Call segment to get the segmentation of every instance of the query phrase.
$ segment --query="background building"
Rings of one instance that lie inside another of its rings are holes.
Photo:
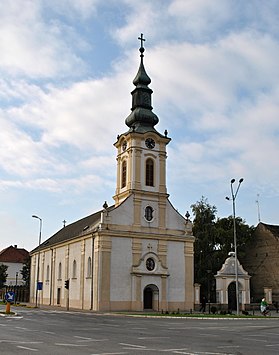
[[[241,260],[242,265],[251,277],[250,284],[251,292],[251,302],[259,302],[264,295],[270,300],[274,302],[279,302],[279,261],[278,257],[279,253],[279,226],[265,224],[261,222],[256,228],[253,237],[247,246],[245,253],[245,257]],[[272,296],[265,293],[269,290],[268,292],[272,292]]]
[[[0,251],[0,264],[3,264],[8,266],[8,268],[7,272],[8,276],[6,281],[6,285],[8,286],[15,285],[24,285],[24,280],[22,279],[22,275],[20,271],[21,271],[24,264],[25,263],[29,256],[29,252],[26,250],[22,248],[17,248],[17,245],[12,246],[12,245]]]

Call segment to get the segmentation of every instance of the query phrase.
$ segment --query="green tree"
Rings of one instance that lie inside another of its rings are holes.
[[[23,265],[22,269],[20,271],[21,274],[26,286],[29,286],[30,284],[30,268],[31,260],[30,256],[28,256]]]
[[[194,216],[193,225],[193,233],[196,239],[194,246],[194,272],[195,282],[200,283],[201,285],[201,293],[208,298],[210,291],[212,283],[212,271],[213,267],[212,263],[212,259],[215,249],[215,222],[217,210],[216,206],[211,206],[206,198],[202,196],[201,200],[192,205],[191,208]]]
[[[0,290],[5,285],[7,277],[8,277],[7,271],[8,267],[7,265],[1,264],[0,267]]]
[[[201,284],[201,294],[210,298],[211,302],[215,300],[215,280],[214,276],[223,264],[230,251],[234,251],[234,244],[233,217],[221,218],[216,217],[217,211],[216,207],[209,204],[207,199],[203,197],[191,207],[194,215],[193,226],[193,233],[196,238],[194,250],[195,283],[196,282]],[[245,256],[245,245],[251,238],[255,228],[248,226],[242,218],[236,216],[237,250],[237,255],[239,260]]]

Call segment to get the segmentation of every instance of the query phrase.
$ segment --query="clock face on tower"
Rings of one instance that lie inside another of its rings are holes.
[[[152,149],[155,147],[155,142],[152,138],[148,138],[145,140],[145,144],[147,148]]]

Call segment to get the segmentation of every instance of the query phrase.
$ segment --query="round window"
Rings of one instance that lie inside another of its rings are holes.
[[[146,267],[148,271],[150,271],[154,270],[155,266],[155,262],[153,258],[148,258],[146,261]]]

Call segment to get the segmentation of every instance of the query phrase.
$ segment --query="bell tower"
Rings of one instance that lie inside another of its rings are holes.
[[[130,115],[126,118],[125,122],[129,130],[117,137],[117,142],[114,144],[117,149],[117,181],[116,192],[114,198],[116,206],[122,203],[126,198],[132,194],[134,195],[134,201],[137,206],[135,210],[135,220],[140,224],[141,216],[142,212],[147,221],[153,220],[155,215],[162,221],[158,224],[164,224],[159,215],[164,216],[163,209],[168,197],[166,185],[166,146],[171,140],[167,135],[167,131],[162,135],[154,127],[159,121],[158,116],[152,112],[151,97],[153,92],[149,87],[151,80],[145,70],[143,62],[144,52],[143,42],[145,41],[142,34],[139,38],[141,42],[140,50],[140,63],[138,71],[133,81],[135,88],[132,92],[132,106]]]

